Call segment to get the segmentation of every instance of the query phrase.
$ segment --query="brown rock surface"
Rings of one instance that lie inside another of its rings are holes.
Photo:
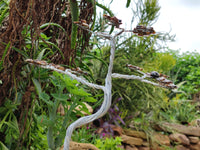
[[[150,148],[148,147],[139,147],[138,150],[150,150]]]
[[[200,142],[196,143],[198,144],[192,144],[189,146],[190,150],[200,150]]]
[[[147,139],[146,134],[144,132],[140,131],[133,130],[127,129],[125,129],[123,130],[126,135],[129,136],[136,137],[144,139]]]
[[[133,147],[129,145],[127,145],[125,150],[138,150],[138,148],[134,146]]]
[[[196,136],[200,137],[200,129],[199,127],[187,126],[182,125],[178,124],[163,122],[165,123],[161,123],[163,124],[159,126],[165,131],[171,132],[174,131],[184,134],[189,135]]]
[[[121,136],[123,131],[123,129],[121,127],[117,126],[113,126],[112,129],[114,132],[114,136]]]
[[[179,145],[175,146],[175,149],[178,150],[190,150],[190,149],[185,147],[182,145]]]
[[[68,149],[73,150],[99,150],[97,147],[92,144],[88,143],[79,143],[72,141],[70,143],[70,148]],[[64,146],[64,145],[59,149],[62,150],[63,150]]]
[[[190,143],[191,143],[195,144],[199,142],[199,137],[190,136],[188,137],[190,141]]]
[[[151,147],[151,149],[149,150],[166,150],[166,147],[163,147],[158,145],[156,146]]]
[[[189,139],[183,134],[177,133],[173,133],[175,134],[172,134],[168,137],[173,141],[178,142],[180,144],[185,145],[189,145],[190,143]]]
[[[155,142],[161,145],[165,145],[169,146],[170,144],[170,140],[168,136],[166,135],[164,135],[160,133],[154,133],[153,138],[154,142]]]
[[[150,145],[148,141],[143,141],[142,145],[146,147],[150,147],[148,146]]]
[[[138,138],[125,135],[122,135],[121,138],[122,138],[122,142],[128,144],[132,146],[138,145],[142,145],[143,141],[141,138]]]

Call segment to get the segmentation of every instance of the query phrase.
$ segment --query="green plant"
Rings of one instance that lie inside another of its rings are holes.
[[[200,70],[199,66],[200,62],[200,54],[197,52],[187,52],[180,55],[177,51],[176,53],[175,51],[174,56],[176,60],[176,64],[171,70],[171,75],[174,79],[177,82],[175,83],[186,82],[182,85],[181,85],[179,89],[185,92],[187,94],[181,94],[181,98],[184,99],[192,99],[194,94],[198,93],[198,92],[200,89],[200,83],[199,78],[200,74]]]
[[[96,129],[92,128],[89,126],[82,126],[82,127],[76,130],[77,131],[73,133],[72,136],[72,140],[80,143],[89,143],[94,144],[96,139],[99,138],[98,135],[95,134]]]
[[[0,5],[0,28],[1,26],[3,21],[7,16],[8,18],[9,12],[9,0],[1,0]]]
[[[7,147],[7,149],[12,149],[16,147],[17,146],[15,142],[18,138],[20,134],[19,128],[16,116],[15,117],[15,112],[19,104],[13,104],[11,100],[7,100],[4,104],[5,105],[1,107],[0,112],[0,116],[2,119],[0,123],[0,129],[1,141],[5,141],[3,142],[5,143],[1,142],[0,145],[0,149],[3,149]]]
[[[198,113],[196,110],[196,109],[195,105],[193,105],[186,103],[181,103],[183,104],[179,104],[178,107],[179,108],[176,114],[176,118],[179,122],[183,124],[187,124],[196,118],[196,117]]]
[[[95,146],[101,150],[121,150],[121,148],[117,146],[120,146],[122,141],[123,140],[119,137],[114,138],[116,139],[112,138],[100,139],[96,139],[95,144]]]
[[[178,102],[170,101],[168,105],[169,106],[165,108],[167,109],[160,112],[160,116],[162,117],[162,120],[170,122],[175,122],[183,124],[187,124],[189,123],[196,118],[197,118],[198,112],[197,110],[196,112],[196,106],[187,102],[179,100]]]
[[[159,15],[160,6],[158,5],[158,1],[156,0],[148,0],[142,1],[144,0],[139,0],[138,2],[137,0],[136,7],[136,11],[133,12],[137,15],[136,16],[139,20],[139,24],[142,25],[151,25],[156,22]]]
[[[84,88],[79,88],[78,86],[78,82],[75,80],[70,79],[68,76],[59,74],[60,73],[54,72],[53,71],[53,75],[49,77],[50,83],[50,84],[45,85],[43,89],[41,85],[37,79],[33,79],[33,82],[36,88],[37,93],[39,97],[39,98],[43,104],[42,108],[47,109],[47,113],[42,114],[37,116],[38,124],[40,121],[41,125],[46,126],[48,130],[47,133],[48,146],[52,149],[58,148],[60,146],[65,135],[65,129],[69,124],[72,121],[77,119],[76,115],[82,116],[81,110],[82,111],[84,111],[90,114],[88,110],[83,102],[95,102],[96,100],[89,94],[82,89]],[[62,104],[65,110],[65,115],[63,116],[59,116],[61,115],[57,113],[57,111],[59,104]],[[74,109],[78,106],[82,106],[80,110],[78,110]]]
[[[8,44],[7,44],[2,57],[0,61],[0,72],[3,68],[3,65],[5,56],[9,48],[10,44],[9,42]]]

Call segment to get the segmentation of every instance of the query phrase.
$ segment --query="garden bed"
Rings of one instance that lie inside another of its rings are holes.
[[[134,129],[128,128],[130,129],[123,129],[120,127],[114,126],[113,129],[114,133],[114,137],[121,137],[122,141],[122,145],[118,146],[122,149],[127,150],[164,150],[168,149],[179,150],[200,150],[200,129],[198,125],[198,124],[200,120],[198,118],[195,122],[196,126],[190,126],[165,122],[157,124],[154,126],[155,132],[154,131],[150,138],[146,133],[142,131],[138,131]],[[75,149],[84,150],[98,150],[98,148],[91,144],[87,143],[79,143],[72,141],[71,140],[70,146],[70,150],[77,150]],[[60,150],[64,149],[62,147]]]

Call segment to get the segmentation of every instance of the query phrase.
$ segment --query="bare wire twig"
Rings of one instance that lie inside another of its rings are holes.
[[[115,73],[113,73],[112,76],[114,78],[119,78],[128,79],[139,80],[139,81],[154,85],[155,86],[166,88],[166,87],[154,82],[152,82],[146,79],[144,79],[144,77],[137,76],[135,75],[126,75]],[[145,77],[146,78],[146,75]]]

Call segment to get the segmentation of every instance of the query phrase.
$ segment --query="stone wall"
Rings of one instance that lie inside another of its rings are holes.
[[[124,150],[200,150],[200,127],[194,126],[186,126],[178,124],[174,124],[165,122],[164,123],[157,125],[153,128],[157,131],[156,132],[152,133],[150,138],[147,138],[147,136],[145,132],[133,130],[131,129],[122,129],[121,127],[113,126],[112,128],[115,134],[115,136],[120,136],[122,139],[122,144],[120,147]],[[93,145],[88,143],[84,143],[70,142],[70,150],[100,150]],[[59,150],[63,150],[63,146],[62,148]]]
[[[189,126],[179,125],[181,124],[162,123],[164,124],[159,125],[156,127],[159,131],[152,134],[150,138],[152,140],[147,140],[147,136],[144,132],[128,129],[123,129],[122,135],[121,135],[123,142],[122,148],[126,150],[171,150],[200,150],[200,129],[199,127]]]

